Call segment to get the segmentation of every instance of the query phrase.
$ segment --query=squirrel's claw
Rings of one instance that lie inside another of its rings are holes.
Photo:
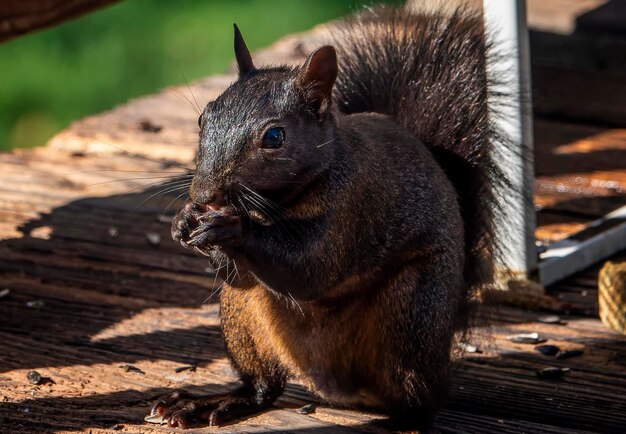
[[[171,235],[174,240],[179,242],[183,247],[188,248],[190,247],[187,242],[190,232],[198,226],[200,215],[200,213],[192,202],[187,202],[183,208],[177,213],[172,222],[171,231]]]

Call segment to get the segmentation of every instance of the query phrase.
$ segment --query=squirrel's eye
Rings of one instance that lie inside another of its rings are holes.
[[[274,127],[267,130],[264,134],[262,141],[262,148],[277,148],[281,147],[284,141],[284,130],[278,127]]]

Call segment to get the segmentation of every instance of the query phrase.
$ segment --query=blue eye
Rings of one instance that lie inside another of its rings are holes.
[[[273,149],[281,147],[284,141],[284,130],[278,127],[274,127],[267,130],[264,134],[262,141],[262,148],[268,148]]]

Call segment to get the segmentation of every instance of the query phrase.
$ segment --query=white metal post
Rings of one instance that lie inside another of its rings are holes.
[[[494,119],[516,148],[512,150],[502,145],[496,149],[501,168],[512,184],[514,193],[500,191],[501,196],[506,195],[505,215],[503,219],[497,222],[496,240],[503,255],[504,268],[513,272],[516,278],[526,279],[536,270],[537,264],[535,237],[536,218],[533,199],[534,184],[533,137],[530,68],[530,59],[525,0],[483,0],[483,6],[486,29],[498,54],[498,60],[488,73],[494,75],[503,87],[501,94],[511,95],[511,99],[503,104],[493,104]]]

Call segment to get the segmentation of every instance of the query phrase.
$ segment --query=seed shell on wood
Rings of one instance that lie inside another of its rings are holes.
[[[30,308],[37,309],[40,309],[44,307],[45,306],[45,302],[42,300],[31,300],[33,301],[29,301],[25,304]]]
[[[546,339],[542,338],[538,333],[534,332],[533,333],[521,334],[514,335],[508,336],[508,339],[516,343],[531,344],[535,344],[542,343],[546,341]]]
[[[537,376],[542,379],[554,380],[559,379],[563,377],[565,373],[569,371],[569,368],[549,367],[535,372]]]
[[[315,404],[310,404],[306,405],[297,409],[296,412],[303,415],[310,414],[314,412],[315,412],[316,406]]]
[[[149,243],[154,246],[158,246],[161,242],[161,238],[159,234],[154,232],[147,232],[145,235]]]
[[[27,373],[27,377],[29,381],[30,382],[35,385],[44,385],[48,384],[49,385],[56,384],[54,380],[52,378],[43,376],[38,372],[33,370]]]
[[[28,380],[32,383],[32,384],[37,385],[41,384],[43,378],[39,372],[33,370],[28,372],[27,375]]]
[[[547,356],[554,356],[558,353],[559,353],[560,349],[558,346],[552,345],[540,345],[534,348],[534,349]]]
[[[545,316],[541,316],[537,318],[537,321],[542,323],[549,324],[565,324],[562,320],[560,316],[556,315],[549,315]]]
[[[137,367],[129,364],[125,364],[118,367],[122,368],[125,372],[133,372],[138,373],[143,375],[146,373]]]

